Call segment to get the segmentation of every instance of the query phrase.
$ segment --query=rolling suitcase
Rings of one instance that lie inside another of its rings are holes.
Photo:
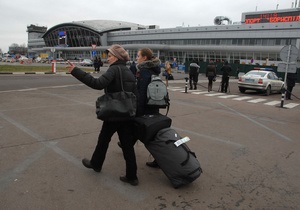
[[[188,137],[182,138],[180,136],[174,129],[166,128],[159,131],[156,135],[153,141],[151,141],[147,144],[144,145],[147,149],[155,159],[159,166],[168,178],[175,189],[176,188],[185,185],[192,182],[196,179],[201,175],[202,171],[200,164],[196,157],[195,153],[192,152],[184,142],[188,139]]]
[[[149,143],[148,142],[153,140],[158,131],[162,130],[161,129],[170,127],[172,122],[171,118],[168,117],[164,115],[158,114],[154,114],[156,115],[144,115],[139,117],[135,117],[134,121],[135,133],[136,138],[138,139],[145,144]]]

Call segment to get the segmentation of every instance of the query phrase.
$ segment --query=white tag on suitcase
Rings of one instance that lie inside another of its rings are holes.
[[[185,137],[181,139],[180,139],[173,143],[177,146],[177,147],[184,143],[188,142],[190,139],[189,137]]]

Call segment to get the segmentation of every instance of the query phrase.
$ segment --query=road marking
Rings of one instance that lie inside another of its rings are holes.
[[[239,101],[251,99],[253,97],[243,96],[245,97],[241,97],[232,99],[232,100],[236,100]]]
[[[191,92],[189,93],[199,92],[199,90],[187,90],[187,93]],[[185,93],[185,89],[184,88],[181,92]],[[207,92],[206,91],[206,93],[207,93]]]
[[[264,103],[266,105],[274,106],[281,103],[280,101],[270,101],[272,102]]]
[[[254,103],[257,103],[262,102],[268,100],[266,99],[254,99],[246,102]]]
[[[237,95],[225,95],[221,96],[218,96],[218,98],[222,98],[225,99],[229,98],[240,97]]]
[[[174,91],[181,91],[185,89],[183,88],[171,88],[173,89],[169,89],[167,90]]]
[[[273,106],[277,105],[281,103],[281,101],[275,101],[265,102],[268,100],[266,99],[261,98],[255,99],[252,98],[254,97],[246,96],[232,95],[228,95],[225,93],[216,92],[212,91],[209,94],[207,91],[195,90],[187,90],[187,94],[188,93],[196,95],[200,95],[202,94],[206,96],[216,96],[219,98],[226,99],[230,99],[238,101],[249,100],[246,102],[257,104],[255,103],[266,102],[266,103],[263,103],[264,105]],[[173,91],[180,91],[181,93],[185,93],[185,88],[179,87],[172,87],[168,90]],[[291,103],[284,105],[284,108],[289,108],[289,109],[297,107],[300,104],[294,103]],[[253,100],[250,100],[251,99]]]
[[[210,94],[204,94],[207,96],[218,96],[226,94],[224,93],[214,93]]]
[[[195,95],[205,94],[208,92],[206,91],[200,91],[196,92],[192,92],[191,94],[197,94]]]
[[[294,103],[290,103],[283,106],[285,108],[290,108],[290,109],[295,107],[299,105],[299,104]]]

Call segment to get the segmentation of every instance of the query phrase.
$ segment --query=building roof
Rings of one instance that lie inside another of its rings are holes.
[[[49,33],[57,28],[65,26],[76,26],[89,29],[99,33],[109,32],[111,31],[130,30],[146,29],[147,27],[146,26],[134,23],[126,22],[122,21],[106,20],[84,20],[82,21],[76,21],[59,24],[54,26],[47,31],[43,36],[44,37]]]

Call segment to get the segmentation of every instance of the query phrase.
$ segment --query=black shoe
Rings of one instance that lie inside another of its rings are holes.
[[[130,184],[134,186],[137,186],[139,183],[138,179],[135,179],[131,180],[129,179],[125,176],[121,176],[120,179],[122,181]]]
[[[82,160],[82,164],[87,168],[93,169],[94,171],[99,173],[100,171],[101,173],[101,167],[100,169],[98,168],[94,168],[90,162],[91,161],[85,158],[83,159]]]
[[[120,141],[117,143],[120,148],[122,148],[122,145]]]
[[[146,165],[153,168],[160,168],[156,161],[155,160],[152,162],[146,162]]]

